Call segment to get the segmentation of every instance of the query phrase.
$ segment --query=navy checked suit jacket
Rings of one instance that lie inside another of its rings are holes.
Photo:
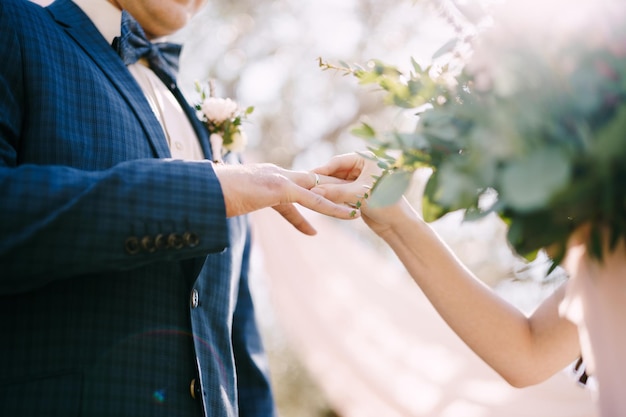
[[[273,416],[274,410],[248,284],[250,238],[245,217],[226,220],[222,191],[209,161],[189,162],[171,160],[165,137],[140,89],[115,52],[80,9],[69,0],[58,0],[45,10],[26,0],[0,0],[0,145],[0,416],[212,416]],[[209,157],[206,134],[187,105],[187,110]]]

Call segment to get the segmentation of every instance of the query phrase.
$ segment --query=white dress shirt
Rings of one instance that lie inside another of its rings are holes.
[[[127,67],[143,91],[151,107],[165,134],[171,154],[173,159],[201,160],[205,158],[204,154],[192,125],[178,102],[171,92],[146,64],[144,59]],[[114,38],[120,35],[121,10],[106,0],[73,0],[91,20],[110,45]]]

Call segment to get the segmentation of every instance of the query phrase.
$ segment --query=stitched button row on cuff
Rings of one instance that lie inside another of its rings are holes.
[[[181,249],[184,247],[192,248],[197,246],[200,241],[199,237],[194,233],[187,232],[183,234],[171,233],[169,235],[159,234],[154,237],[147,235],[141,238],[134,236],[129,237],[125,240],[124,247],[127,254],[135,255],[143,251],[148,253],[152,253],[162,249]]]

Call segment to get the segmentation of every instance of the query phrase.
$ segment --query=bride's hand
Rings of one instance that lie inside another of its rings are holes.
[[[319,185],[311,190],[338,204],[346,204],[360,210],[364,220],[372,230],[378,234],[383,234],[402,219],[411,210],[404,198],[397,203],[382,207],[372,207],[368,205],[368,199],[363,196],[370,193],[376,177],[381,176],[382,170],[375,161],[354,153],[334,156],[327,164],[312,171],[323,176],[335,177],[348,182],[342,184],[328,183],[322,178]]]

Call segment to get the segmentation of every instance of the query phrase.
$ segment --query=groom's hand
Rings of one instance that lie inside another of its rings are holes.
[[[215,165],[215,172],[222,188],[226,209],[226,216],[231,217],[246,214],[267,207],[272,207],[301,232],[308,235],[313,235],[317,232],[295,207],[295,203],[325,215],[342,219],[349,219],[354,217],[350,208],[342,204],[335,203],[318,194],[309,190],[316,185],[320,176],[310,172],[289,170],[281,168],[273,164],[264,163],[245,165]],[[325,179],[330,182],[339,180],[334,179]]]

